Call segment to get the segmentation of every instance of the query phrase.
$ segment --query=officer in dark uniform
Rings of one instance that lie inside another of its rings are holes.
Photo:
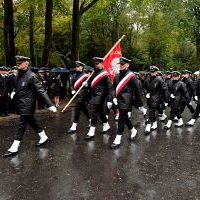
[[[183,122],[181,114],[181,108],[183,100],[183,98],[186,103],[189,103],[189,95],[185,85],[180,79],[180,72],[176,71],[174,71],[172,77],[172,84],[170,88],[169,89],[170,96],[169,103],[170,109],[171,107],[170,115],[169,119],[166,125],[165,124],[165,129],[169,129],[170,128],[172,124],[172,121],[176,115],[177,119],[178,117],[178,123],[174,126],[179,127],[183,125]]]
[[[10,72],[9,79],[9,91],[10,95],[9,104],[9,110],[11,113],[15,113],[15,109],[16,109],[15,103],[13,99],[13,95],[12,97],[11,94],[15,87],[16,78],[17,74],[17,67],[15,66],[13,67],[12,67]]]
[[[1,67],[0,72],[1,70],[0,81],[0,113],[2,117],[8,116],[8,107],[9,91],[9,80],[8,71],[9,69],[5,67]]]
[[[163,121],[167,118],[167,115],[165,113],[165,109],[167,105],[167,103],[165,101],[164,96],[162,100],[161,98],[161,102],[158,110],[158,115],[160,120]],[[166,84],[164,74],[160,71],[158,71],[158,76],[160,76],[163,80]]]
[[[46,92],[43,88],[36,75],[28,69],[30,58],[22,56],[16,56],[17,67],[18,69],[18,74],[16,79],[15,88],[11,94],[12,99],[14,96],[16,104],[18,113],[20,116],[19,123],[17,127],[17,130],[15,134],[15,138],[13,143],[6,153],[4,155],[5,157],[13,155],[17,153],[18,153],[18,149],[26,128],[28,124],[29,124],[40,137],[40,139],[36,146],[40,146],[47,142],[48,138],[45,133],[43,129],[40,127],[34,116],[36,104],[36,97],[37,95],[41,96],[46,103],[50,111],[56,112],[56,108],[53,105]]]
[[[128,116],[128,112],[132,109],[133,103],[134,102],[139,108],[143,107],[142,96],[142,91],[140,87],[140,84],[137,77],[134,73],[129,70],[129,67],[131,60],[128,59],[124,57],[120,58],[120,73],[116,75],[113,84],[114,89],[116,90],[115,93],[115,97],[113,100],[113,102],[117,107],[119,111],[118,127],[117,134],[114,141],[113,142],[110,147],[113,149],[113,148],[117,148],[119,147],[121,143],[121,139],[124,131],[124,125],[126,124],[131,133],[130,137],[130,141],[134,139],[137,133],[137,130],[136,130]]]
[[[75,114],[72,126],[71,125],[70,129],[66,132],[70,134],[75,132],[76,131],[80,116],[82,110],[83,114],[84,113],[88,120],[90,120],[90,115],[88,111],[87,105],[88,101],[88,88],[86,87],[84,87],[79,93],[77,98],[76,99]],[[89,74],[86,74],[84,71],[85,64],[79,61],[75,61],[75,72],[72,77],[72,81],[73,89],[71,93],[72,93],[73,96],[82,85],[85,80],[89,77]]]
[[[183,74],[182,72],[182,77],[183,79],[182,80],[186,85],[187,90],[190,98],[190,102],[187,104],[186,104],[183,102],[181,109],[182,114],[184,110],[186,106],[187,106],[191,113],[194,113],[194,108],[193,108],[191,100],[196,96],[196,92],[194,84],[194,81],[190,78],[190,74],[192,74],[192,72],[188,70],[184,70]]]
[[[145,130],[145,134],[149,134],[151,130],[153,130],[157,129],[156,111],[157,113],[158,109],[159,111],[160,105],[163,101],[163,99],[167,100],[168,96],[167,89],[166,85],[163,79],[160,76],[159,77],[157,72],[159,71],[158,67],[154,66],[151,66],[150,69],[150,75],[146,81],[148,82],[144,85],[146,87],[144,88],[146,92],[147,104],[149,108],[149,112],[148,121]]]
[[[197,79],[195,85],[196,91],[195,95],[196,94],[194,97],[195,103],[196,101],[197,106],[194,113],[193,112],[192,118],[188,121],[186,125],[191,126],[193,126],[195,124],[196,120],[199,116],[200,112],[200,71],[199,71],[195,72],[195,74]]]
[[[98,57],[94,57],[93,59],[95,66],[94,73],[91,78],[89,82],[89,104],[88,109],[90,113],[91,119],[91,125],[89,131],[84,139],[89,140],[94,137],[98,118],[99,115],[103,124],[103,133],[106,133],[110,128],[109,123],[108,125],[108,120],[105,113],[104,106],[105,103],[110,110],[112,106],[113,94],[113,89],[111,80],[108,73],[104,70],[103,62],[103,58]]]
[[[38,72],[38,78],[42,85],[45,90],[46,92],[47,90],[46,81],[44,76],[45,72],[43,69],[39,69]],[[38,100],[38,109],[44,109],[45,107],[45,103],[42,98],[38,97],[37,102]]]

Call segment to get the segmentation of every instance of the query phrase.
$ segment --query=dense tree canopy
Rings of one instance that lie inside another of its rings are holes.
[[[200,3],[196,0],[92,0],[53,0],[49,1],[31,0],[13,0],[13,7],[15,54],[23,54],[31,57],[32,64],[36,66],[41,67],[45,65],[49,67],[60,66],[70,67],[73,59],[79,59],[91,65],[91,58],[96,55],[103,56],[124,33],[126,37],[121,43],[123,54],[133,60],[133,67],[137,70],[144,70],[150,65],[157,65],[164,69],[181,69],[185,67],[192,69],[198,69],[200,65]],[[3,65],[7,64],[6,60],[6,35],[7,29],[5,25],[5,0],[0,6],[0,64]],[[52,14],[45,3],[52,2]]]

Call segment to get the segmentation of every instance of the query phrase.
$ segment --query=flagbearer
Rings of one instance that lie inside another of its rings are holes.
[[[48,141],[48,138],[44,130],[40,126],[36,120],[34,116],[36,105],[36,97],[39,96],[45,103],[50,111],[55,112],[56,112],[56,108],[52,103],[43,87],[42,87],[41,83],[37,77],[33,72],[29,70],[29,66],[30,58],[22,56],[16,56],[16,60],[17,64],[18,74],[16,78],[15,86],[11,94],[11,98],[15,98],[18,113],[20,116],[19,123],[17,127],[17,130],[15,134],[15,138],[13,143],[4,156],[7,157],[18,153],[18,149],[26,129],[27,125],[29,124],[39,136],[40,138],[39,142],[35,144],[38,147],[44,144]]]
[[[68,131],[67,133],[71,134],[75,132],[79,121],[81,111],[84,113],[88,120],[90,119],[90,116],[87,108],[88,94],[88,88],[86,87],[84,87],[80,92],[78,96],[75,108],[75,114],[73,123],[71,127]],[[73,86],[72,94],[73,96],[82,85],[85,80],[90,76],[84,72],[84,67],[87,66],[83,63],[79,61],[75,61],[75,67],[76,72],[73,76],[72,78],[72,82]]]
[[[130,138],[131,142],[135,138],[137,134],[137,130],[136,130],[128,116],[128,112],[132,109],[133,101],[133,94],[136,100],[140,110],[142,110],[143,106],[142,97],[142,92],[140,89],[139,82],[136,75],[132,72],[129,69],[129,67],[131,60],[128,59],[124,57],[120,57],[120,73],[116,75],[114,81],[113,86],[116,90],[115,94],[115,98],[113,99],[113,103],[118,107],[119,111],[118,127],[117,134],[114,141],[111,145],[111,149],[117,148],[119,147],[121,143],[121,139],[124,131],[124,125],[126,124],[131,133]]]
[[[99,116],[103,124],[103,128],[102,132],[105,133],[110,129],[106,115],[104,109],[104,103],[110,110],[112,106],[113,92],[112,83],[108,73],[104,70],[103,62],[103,58],[98,57],[94,57],[93,59],[95,66],[94,73],[90,80],[89,89],[89,106],[88,108],[90,113],[91,119],[91,125],[89,131],[84,139],[88,140],[92,139],[94,136],[97,123],[98,117]]]

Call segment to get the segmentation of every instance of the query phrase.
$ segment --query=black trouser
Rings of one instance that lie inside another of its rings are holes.
[[[0,98],[1,98],[0,101],[0,114],[7,114],[8,112],[8,104],[9,98],[7,93],[3,93],[5,94],[2,94]]]
[[[176,118],[176,115],[178,119],[182,118],[181,113],[181,109],[177,107],[173,107],[173,105],[171,108],[169,120],[173,120],[175,116]]]
[[[45,102],[41,99],[43,98],[38,98],[38,109],[45,109]]]
[[[115,107],[114,103],[111,108],[110,110],[106,105],[105,112],[105,114],[109,116],[111,111],[111,109],[114,113],[115,115],[117,111],[116,105]]]
[[[164,102],[163,104],[162,102],[158,108],[158,113],[159,115],[163,115],[165,108]]]
[[[191,113],[194,113],[195,110],[194,110],[193,106],[188,103],[184,103],[184,101],[181,106],[181,115],[184,111],[186,106],[187,106]]]
[[[199,117],[200,109],[200,103],[199,105],[198,103],[195,111],[192,117],[193,119],[197,119]]]
[[[156,120],[156,111],[160,110],[159,109],[159,107],[149,107],[149,111],[148,124],[153,124]]]
[[[77,102],[76,105],[75,110],[74,123],[78,123],[79,121],[80,115],[81,110],[89,120],[90,119],[90,115],[88,111],[87,106],[85,102]]]
[[[89,104],[89,107],[88,108],[90,113],[91,119],[91,126],[96,127],[98,119],[98,115],[99,116],[102,122],[105,123],[108,121],[106,115],[104,111],[104,105],[102,104]]]
[[[118,125],[118,129],[117,134],[119,135],[123,135],[124,129],[124,124],[125,126],[125,123],[130,131],[133,127],[131,120],[128,118],[128,113],[130,110],[119,109],[119,114]]]
[[[19,123],[17,127],[17,131],[15,135],[15,140],[17,140],[21,141],[25,132],[26,128],[28,124],[33,128],[36,133],[39,133],[43,131],[43,130],[39,125],[34,116],[35,115],[21,115],[19,121]]]

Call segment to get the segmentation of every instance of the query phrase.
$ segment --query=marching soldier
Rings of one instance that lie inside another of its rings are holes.
[[[17,127],[17,130],[15,134],[14,141],[10,148],[8,150],[4,155],[6,157],[13,155],[18,153],[18,149],[26,128],[28,124],[33,128],[35,132],[39,135],[40,139],[38,143],[35,145],[38,147],[42,145],[48,141],[48,138],[45,133],[36,120],[34,116],[36,104],[36,96],[38,95],[43,98],[50,111],[56,112],[56,108],[53,105],[46,92],[43,88],[40,82],[35,74],[28,69],[30,58],[22,56],[16,56],[16,60],[17,64],[18,74],[16,78],[15,89],[11,94],[11,98],[15,98],[16,105],[17,107],[18,113],[20,116],[19,123]]]
[[[80,116],[82,110],[83,114],[84,113],[88,120],[90,120],[90,115],[87,108],[88,98],[88,89],[87,87],[83,87],[78,96],[75,108],[75,114],[72,126],[70,128],[67,133],[69,133],[70,134],[75,132],[76,131]],[[82,85],[85,80],[89,77],[89,74],[87,74],[84,72],[84,68],[85,64],[79,61],[75,61],[75,70],[76,70],[75,74],[73,74],[72,79],[73,91],[72,89],[72,94],[73,96]]]
[[[192,114],[193,112],[194,114],[194,108],[193,108],[191,100],[196,96],[196,91],[194,86],[194,82],[190,77],[190,75],[192,72],[188,70],[185,70],[182,74],[183,79],[182,80],[186,85],[187,90],[190,98],[190,102],[188,104],[184,104],[184,102],[183,102],[181,110],[181,112],[183,112],[185,108],[186,105]]]
[[[192,126],[193,126],[196,121],[196,120],[199,116],[200,112],[200,71],[196,72],[197,79],[196,82],[195,87],[196,85],[196,95],[194,97],[195,102],[196,100],[197,106],[193,115],[192,116],[191,120],[187,122],[187,124],[185,125]]]
[[[146,92],[147,104],[149,108],[149,115],[147,124],[145,130],[145,134],[149,134],[151,130],[153,130],[157,129],[156,111],[159,111],[160,107],[160,105],[163,101],[163,99],[167,100],[168,94],[166,85],[164,81],[158,74],[159,69],[155,66],[151,66],[150,69],[150,76],[147,78],[146,83],[147,84],[144,84]]]
[[[136,130],[128,116],[128,111],[132,110],[133,102],[133,97],[134,95],[134,100],[137,105],[140,109],[143,108],[142,96],[142,92],[140,88],[139,82],[135,74],[129,70],[129,67],[131,60],[123,57],[121,58],[120,59],[120,73],[116,75],[114,81],[113,86],[116,90],[115,95],[115,99],[114,97],[113,102],[117,107],[119,111],[118,127],[117,134],[115,138],[115,139],[111,145],[111,149],[117,148],[119,147],[121,143],[121,139],[124,131],[124,125],[126,124],[131,133],[130,138],[131,142],[133,140],[137,134],[137,130]]]
[[[89,89],[89,103],[88,110],[90,111],[91,121],[91,125],[89,131],[86,136],[84,140],[89,140],[93,138],[95,134],[96,125],[97,125],[98,116],[99,116],[103,124],[103,133],[106,133],[110,128],[104,109],[105,102],[107,106],[110,110],[112,106],[113,92],[112,83],[108,73],[104,70],[103,62],[103,58],[98,57],[94,57],[93,59],[95,66],[94,74],[92,76],[90,80]],[[84,83],[82,84],[86,84],[88,83]]]
[[[176,115],[177,119],[178,117],[178,123],[174,126],[178,127],[183,126],[183,122],[181,114],[181,108],[184,98],[185,103],[189,103],[190,100],[189,99],[188,90],[187,92],[186,86],[180,79],[180,72],[174,71],[172,77],[172,84],[170,88],[169,87],[170,96],[169,105],[171,109],[170,114],[169,120],[168,121],[164,128],[167,129],[169,129],[170,128],[172,124],[172,121]]]
[[[8,69],[5,67],[1,67],[0,70],[0,113],[2,117],[8,116],[8,109],[9,93],[9,84]]]

